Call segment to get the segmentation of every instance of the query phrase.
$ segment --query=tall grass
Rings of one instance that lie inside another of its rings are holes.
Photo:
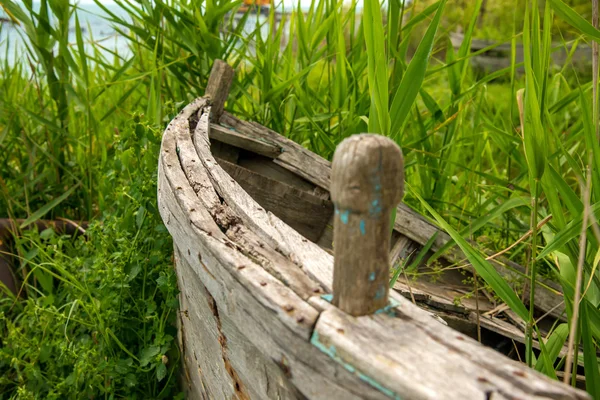
[[[227,110],[267,125],[325,157],[331,157],[337,144],[351,134],[369,131],[389,135],[402,146],[406,163],[407,203],[430,216],[452,236],[488,287],[527,323],[527,363],[555,379],[566,361],[557,357],[567,339],[568,325],[558,323],[542,343],[542,353],[533,352],[535,281],[548,276],[561,283],[574,346],[582,343],[587,389],[596,398],[600,398],[596,344],[600,336],[599,238],[596,234],[600,189],[600,153],[597,137],[597,103],[592,100],[591,79],[566,65],[557,70],[550,64],[551,43],[557,41],[555,20],[570,24],[581,41],[600,40],[600,32],[560,0],[531,1],[522,25],[514,17],[511,68],[482,76],[470,68],[470,49],[483,1],[475,1],[464,32],[465,40],[457,50],[450,44],[443,20],[454,1],[438,0],[423,8],[393,0],[385,10],[377,0],[366,0],[363,11],[353,2],[314,0],[306,10],[296,6],[278,24],[277,3],[266,18],[234,14],[240,1],[115,0],[119,12],[96,1],[132,49],[130,57],[113,54],[100,43],[86,44],[77,9],[67,1],[45,0],[37,8],[30,3],[2,2],[2,6],[18,22],[27,47],[21,63],[1,63],[0,130],[0,215],[33,219],[63,217],[104,221],[104,228],[94,228],[95,244],[60,245],[61,255],[51,261],[58,238],[32,236],[19,243],[28,300],[17,307],[3,299],[0,305],[0,331],[10,332],[20,344],[25,336],[46,337],[39,327],[28,325],[17,315],[54,315],[48,322],[67,330],[66,344],[74,340],[102,340],[103,347],[94,354],[108,359],[105,369],[93,367],[95,361],[80,364],[90,368],[95,384],[86,389],[91,394],[167,397],[176,393],[171,379],[177,367],[161,357],[176,358],[172,330],[175,289],[168,263],[168,238],[159,224],[153,192],[157,149],[161,128],[182,104],[203,93],[213,60],[223,58],[237,69]],[[8,378],[0,382],[0,396],[14,397],[51,378],[39,375],[36,366],[45,355],[33,352],[22,354],[4,344],[0,367]],[[529,266],[527,300],[502,278],[467,237],[475,237],[482,246],[498,251],[514,243],[532,228],[531,241],[520,241],[508,254],[511,259]],[[57,396],[65,395],[72,371],[56,369],[51,382],[63,382]],[[522,73],[517,66],[514,49],[519,41],[526,47]],[[54,335],[51,354],[62,354],[61,338]],[[582,288],[576,285],[577,265],[582,265]],[[590,178],[589,207],[582,186]],[[552,220],[538,230],[538,222],[550,215]],[[75,40],[69,39],[68,28],[75,26]],[[517,92],[524,88],[520,113]],[[131,321],[138,323],[139,334],[130,329]],[[432,264],[449,245],[429,259]],[[570,50],[578,41],[562,42]],[[99,263],[98,254],[112,264]],[[578,291],[582,301],[573,302]]]

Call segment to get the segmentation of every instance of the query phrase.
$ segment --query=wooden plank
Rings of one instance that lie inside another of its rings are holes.
[[[392,398],[425,399],[486,399],[504,396],[508,398],[531,399],[589,399],[587,394],[551,380],[520,363],[515,362],[461,334],[433,323],[414,320],[401,309],[397,309],[398,319],[384,313],[372,316],[351,317],[332,307],[321,314],[311,341],[335,361],[350,369],[374,386],[378,386]]]
[[[217,124],[211,123],[209,133],[209,139],[228,144],[272,159],[277,157],[281,154],[282,150],[280,147],[266,141],[253,138],[247,135],[240,134],[231,129]]]
[[[243,121],[226,112],[221,116],[220,123],[223,125],[232,127],[239,133],[269,140],[282,148],[284,152],[274,161],[278,164],[320,187],[329,191],[329,183],[330,163],[321,157],[292,141],[265,127],[251,122]]]
[[[314,193],[316,186],[310,182],[275,163],[272,159],[256,154],[248,153],[244,153],[237,162],[240,166],[275,180],[289,185],[310,193]]]
[[[278,217],[308,239],[314,242],[321,236],[328,220],[333,213],[333,206],[330,201],[324,200],[291,186],[266,177],[226,161],[217,159],[219,164],[231,177],[237,181],[244,190],[264,208]]]
[[[190,266],[181,258],[179,250],[175,248],[175,262],[180,292],[180,330],[183,336],[182,354],[187,368],[188,386],[199,390],[205,399],[222,398],[232,398],[236,391],[235,386],[236,382],[227,370],[227,355],[222,343],[226,343],[222,336],[217,317],[211,308],[213,301],[203,285],[199,281],[190,282],[198,279],[191,275]],[[187,290],[192,286],[194,290]]]
[[[249,398],[256,399],[300,399],[304,398],[291,383],[283,371],[271,360],[264,357],[248,340],[225,313],[219,311],[218,305],[194,273],[192,268],[176,249],[176,260],[178,267],[178,279],[182,291],[180,297],[185,331],[193,334],[194,341],[187,346],[194,352],[194,358],[202,375],[203,385],[209,394],[207,399],[230,398],[234,395],[239,399]],[[189,373],[196,373],[193,369]]]
[[[225,160],[233,163],[237,163],[240,153],[240,149],[236,147],[217,141],[211,141],[211,151],[214,155],[214,156]]]

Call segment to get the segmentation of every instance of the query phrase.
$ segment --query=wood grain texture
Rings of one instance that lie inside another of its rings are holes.
[[[234,75],[234,69],[222,60],[215,60],[210,74],[205,93],[205,97],[209,98],[212,105],[212,114],[211,119],[214,121],[218,121],[223,111],[225,102],[229,94],[230,87],[232,83]]]
[[[333,206],[331,202],[318,197],[289,185],[264,176],[226,161],[217,159],[219,164],[232,178],[236,180],[245,191],[263,207],[268,211],[276,215],[282,220],[309,240],[315,242],[320,238],[329,218],[333,213]]]
[[[333,303],[346,313],[356,316],[370,314],[385,307],[388,303],[389,275],[390,268],[389,257],[391,232],[390,217],[392,209],[397,206],[403,196],[404,180],[403,158],[400,149],[395,142],[385,136],[361,134],[352,136],[341,142],[334,155],[332,169],[331,197],[335,205],[334,236],[334,262]]]
[[[587,394],[556,383],[521,364],[508,359],[496,352],[480,345],[464,335],[455,332],[451,334],[444,329],[431,330],[431,324],[424,325],[403,313],[402,307],[396,309],[397,318],[383,313],[372,316],[352,317],[333,307],[321,313],[312,340],[336,361],[378,387],[390,397],[400,399],[445,399],[454,400],[496,398],[500,396],[515,399],[587,399]]]
[[[209,132],[210,132],[210,139],[214,140],[253,152],[254,153],[262,155],[269,158],[277,158],[281,153],[281,148],[266,141],[257,139],[244,135],[238,133],[232,130],[217,124],[211,124]]]
[[[264,357],[231,320],[227,314],[220,312],[218,305],[199,279],[188,262],[181,255],[177,248],[175,252],[180,287],[186,289],[181,291],[181,315],[183,330],[190,336],[185,350],[193,356],[185,358],[193,360],[192,366],[188,365],[188,372],[198,376],[207,395],[207,399],[231,398],[235,395],[239,399],[243,398],[262,399],[300,399],[304,398],[286,376],[284,371],[273,361]]]

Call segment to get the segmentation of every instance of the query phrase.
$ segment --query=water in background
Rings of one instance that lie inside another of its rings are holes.
[[[90,52],[100,46],[106,48],[105,54],[109,60],[113,57],[109,51],[114,51],[125,58],[131,55],[126,39],[116,32],[108,21],[102,17],[105,13],[101,8],[90,0],[84,0],[78,2],[78,15],[83,31],[83,36],[86,43],[86,50]],[[19,27],[8,22],[0,23],[0,61],[7,61],[12,66],[17,60],[28,61],[28,54],[25,50],[24,40],[19,31]],[[277,11],[290,11],[298,6],[298,0],[283,0],[277,7]],[[111,1],[104,1],[103,4],[112,12],[121,17],[128,16],[125,12]],[[259,15],[248,18],[247,25],[250,30],[254,29],[257,17],[261,23],[265,16]],[[306,10],[311,5],[311,0],[299,0],[300,9]],[[74,22],[70,32],[70,41],[74,46],[76,42]],[[9,18],[0,7],[0,20]],[[362,8],[362,0],[358,0],[357,5],[358,10]],[[269,28],[264,26],[264,34],[269,34]],[[39,3],[34,0],[34,5]],[[95,45],[91,45],[92,40]]]

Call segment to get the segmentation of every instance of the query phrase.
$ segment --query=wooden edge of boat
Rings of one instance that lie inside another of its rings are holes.
[[[174,240],[176,267],[181,294],[180,339],[191,396],[195,398],[273,398],[350,399],[355,398],[454,399],[477,398],[588,398],[585,393],[554,381],[442,324],[429,313],[415,306],[403,297],[392,291],[390,305],[376,315],[352,318],[327,302],[332,284],[333,259],[329,253],[307,239],[260,205],[228,174],[211,152],[210,136],[225,132],[210,122],[212,96],[194,101],[172,120],[164,133],[159,160],[158,200],[161,216]],[[273,162],[316,185],[315,196],[326,197],[329,180],[329,163],[270,130],[223,112],[218,125],[234,130],[254,143],[258,142],[281,149]],[[413,225],[407,233],[414,232],[416,224],[433,226],[405,206],[399,208],[398,225],[409,219]]]

